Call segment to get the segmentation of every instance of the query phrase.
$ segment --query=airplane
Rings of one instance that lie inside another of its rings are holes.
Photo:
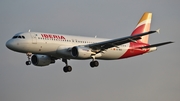
[[[148,44],[149,35],[155,33],[159,33],[160,30],[150,31],[151,21],[152,17],[152,13],[148,12],[145,12],[140,19],[131,35],[129,36],[118,38],[113,39],[109,39],[93,37],[76,36],[61,34],[46,33],[40,32],[30,32],[32,31],[25,32],[21,32],[14,35],[11,39],[6,42],[6,47],[16,52],[24,53],[28,56],[28,61],[26,61],[26,65],[31,65],[31,63],[36,66],[47,66],[51,64],[55,63],[56,60],[60,59],[66,64],[63,68],[64,73],[71,72],[73,68],[69,65],[67,60],[74,59],[82,60],[91,59],[90,65],[93,69],[93,67],[98,67],[100,63],[96,60],[98,59],[105,60],[114,60],[127,58],[140,55],[151,52],[157,50],[157,47],[160,46],[168,44],[173,43],[172,41],[164,42],[156,44],[151,44],[153,45]]]

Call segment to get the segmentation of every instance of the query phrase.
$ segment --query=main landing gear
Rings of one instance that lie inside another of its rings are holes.
[[[30,61],[32,54],[33,53],[26,53],[27,57],[28,57],[28,61],[26,61],[26,65],[31,65],[31,59]]]
[[[90,63],[90,65],[92,68],[97,67],[99,66],[99,62],[95,60],[95,57],[93,55],[92,58],[93,59]]]
[[[98,67],[99,66],[99,62],[97,61],[92,61],[91,60],[90,65],[93,69],[93,67]]]
[[[70,72],[72,71],[72,67],[68,65],[67,59],[62,59],[62,63],[63,61],[66,65],[63,69],[63,70],[65,73]]]
[[[62,63],[63,62],[66,64],[63,69],[63,70],[65,73],[70,72],[72,71],[72,67],[69,65],[68,64],[67,59],[62,59]],[[99,66],[99,62],[94,59],[96,58],[92,57],[93,59],[90,63],[90,65],[92,68],[97,67]]]

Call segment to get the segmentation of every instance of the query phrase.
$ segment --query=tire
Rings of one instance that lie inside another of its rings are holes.
[[[70,72],[72,71],[72,67],[70,66],[65,66],[63,69],[63,70],[65,73]]]
[[[26,65],[31,65],[31,61],[26,61]]]

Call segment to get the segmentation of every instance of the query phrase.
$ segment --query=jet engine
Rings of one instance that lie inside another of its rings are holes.
[[[71,55],[76,58],[84,59],[89,58],[93,55],[96,54],[90,50],[92,49],[85,47],[76,46],[74,47],[73,47],[71,51]]]
[[[38,54],[34,55],[31,57],[31,62],[32,60],[33,65],[38,66],[46,66],[50,64],[55,63],[55,60],[53,59],[50,58],[52,57],[45,55],[36,55]]]

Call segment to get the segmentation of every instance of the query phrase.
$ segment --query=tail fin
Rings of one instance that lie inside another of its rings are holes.
[[[152,13],[145,12],[139,21],[136,27],[132,33],[131,35],[134,35],[146,32],[150,31],[151,20],[152,18]],[[149,35],[145,35],[147,36],[142,36],[140,40],[138,40],[138,42],[143,43],[148,43],[148,41]]]

